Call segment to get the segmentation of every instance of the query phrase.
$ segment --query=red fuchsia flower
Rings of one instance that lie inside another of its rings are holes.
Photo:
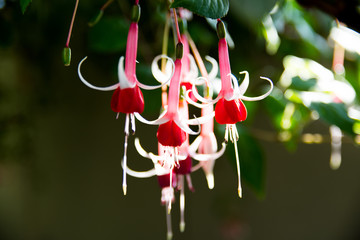
[[[144,109],[144,99],[140,88],[150,90],[158,88],[167,83],[165,80],[162,85],[156,86],[147,86],[138,81],[136,75],[136,60],[138,44],[138,23],[140,16],[140,7],[137,0],[135,3],[133,11],[132,22],[129,29],[127,40],[125,62],[125,70],[124,67],[124,57],[121,55],[118,66],[118,73],[119,83],[106,87],[98,87],[91,84],[83,77],[80,70],[82,63],[88,58],[86,57],[78,64],[78,74],[81,81],[87,86],[93,89],[103,91],[108,91],[115,90],[111,100],[111,109],[118,114],[121,113],[126,113],[125,126],[125,133],[124,154],[123,158],[124,166],[126,166],[127,159],[126,155],[127,149],[127,140],[130,130],[130,120],[131,124],[132,132],[135,132],[135,122],[134,113],[142,113]],[[123,189],[125,196],[127,191],[126,174],[126,168],[124,168],[123,177]],[[162,57],[168,58],[170,64],[173,63],[171,59],[165,56],[159,56]],[[167,81],[171,80],[170,76]],[[170,75],[172,76],[174,71]]]
[[[175,71],[170,83],[167,105],[165,109],[158,119],[153,121],[149,121],[145,119],[138,113],[134,114],[138,120],[146,124],[155,125],[159,125],[157,133],[157,137],[160,144],[164,146],[176,149],[184,143],[186,139],[186,134],[191,134],[196,135],[200,132],[195,132],[187,125],[198,125],[202,123],[207,121],[215,115],[211,115],[194,119],[187,119],[183,117],[179,113],[180,86],[181,62],[182,51],[180,49],[180,53],[175,62]],[[182,48],[182,44],[180,42],[177,46],[177,49]],[[171,165],[175,166],[175,161]]]
[[[138,152],[142,157],[146,158],[151,159],[154,165],[154,168],[150,170],[141,172],[135,171],[124,166],[123,167],[127,169],[127,173],[131,176],[139,178],[147,178],[157,176],[158,182],[161,189],[161,203],[166,206],[167,237],[168,240],[172,239],[171,214],[171,206],[175,199],[174,191],[174,187],[176,187],[176,175],[173,170],[173,167],[165,164],[168,162],[164,159],[180,157],[174,153],[169,154],[165,147],[158,143],[158,149],[159,155],[156,155],[150,152],[146,152],[142,147],[138,138],[135,138],[135,146]]]
[[[197,166],[202,168],[205,174],[207,181],[209,189],[214,189],[214,178],[213,171],[215,160],[221,157],[225,151],[226,147],[226,143],[222,143],[222,148],[218,151],[217,141],[214,132],[214,124],[213,119],[201,125],[201,133],[192,143],[189,148],[189,153],[192,158],[201,162]],[[210,114],[214,111],[212,103],[202,109],[202,117]],[[193,171],[194,170],[198,167],[194,167]],[[210,99],[212,97],[207,97]]]
[[[256,97],[248,97],[244,95],[249,85],[249,78],[247,70],[239,73],[241,74],[245,74],[245,78],[239,87],[236,77],[231,74],[231,72],[228,51],[228,46],[225,37],[225,28],[223,23],[219,18],[217,26],[217,31],[219,38],[219,42],[218,46],[220,71],[221,85],[221,89],[216,99],[210,100],[203,97],[198,94],[194,86],[192,90],[198,100],[206,104],[212,104],[217,103],[215,107],[215,120],[220,124],[226,124],[225,135],[225,141],[227,142],[229,138],[234,144],[236,156],[238,179],[238,193],[239,197],[242,197],[242,193],[240,171],[240,165],[238,157],[237,145],[238,135],[235,123],[244,121],[247,116],[247,110],[242,100],[251,101],[257,101],[266,98],[271,92],[273,88],[273,84],[271,80],[262,76],[261,79],[267,80],[270,84],[270,89],[263,95]]]

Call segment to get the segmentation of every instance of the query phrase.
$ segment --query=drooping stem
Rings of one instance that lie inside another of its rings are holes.
[[[175,22],[176,30],[177,35],[178,43],[181,43],[181,39],[179,26],[178,22],[177,15],[175,8],[173,8],[174,22]]]
[[[102,11],[103,11],[115,0],[109,0],[99,9]]]
[[[190,47],[193,53],[194,57],[196,61],[202,76],[206,78],[207,78],[208,74],[204,63],[196,46],[190,35],[188,33],[188,39]],[[208,82],[205,83],[208,84]]]
[[[167,14],[164,28],[163,40],[162,45],[162,55],[167,55],[168,45],[169,36],[170,22],[170,16],[171,15]],[[164,72],[165,72],[165,68],[167,60],[166,58],[162,58],[161,63],[161,71]]]
[[[72,29],[73,27],[76,14],[79,2],[79,0],[76,0],[75,7],[74,9],[72,18],[68,34],[67,40],[65,46],[66,47],[68,48],[69,46],[71,34],[72,33]]]

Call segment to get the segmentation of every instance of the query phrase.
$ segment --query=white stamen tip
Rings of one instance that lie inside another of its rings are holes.
[[[172,232],[168,232],[167,235],[167,240],[172,240],[173,236]]]
[[[123,192],[125,196],[127,193],[127,185],[123,185],[122,188],[123,186]]]
[[[209,190],[210,189],[213,189],[214,187],[214,176],[211,172],[210,174],[207,174],[206,177],[208,185]]]
[[[241,199],[242,197],[242,188],[240,186],[238,189],[238,194]]]
[[[185,222],[181,222],[180,225],[180,232],[184,232],[185,230]]]

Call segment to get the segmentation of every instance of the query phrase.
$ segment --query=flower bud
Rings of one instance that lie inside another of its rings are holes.
[[[64,47],[63,52],[63,62],[65,66],[70,66],[71,58],[71,48],[69,47]]]
[[[131,21],[133,22],[137,22],[139,21],[141,12],[140,5],[136,4],[137,5],[133,5],[131,15]]]
[[[183,45],[180,41],[176,46],[176,57],[177,59],[181,59],[183,55]]]
[[[98,23],[102,17],[104,12],[102,9],[100,9],[97,14],[92,17],[94,18],[91,18],[88,24],[89,27],[92,27]]]
[[[226,33],[224,23],[220,20],[218,20],[217,25],[217,34],[219,39],[221,39],[225,38]]]

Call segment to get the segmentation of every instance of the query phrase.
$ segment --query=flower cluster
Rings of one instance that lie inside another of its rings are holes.
[[[141,83],[136,76],[136,60],[138,44],[138,24],[140,17],[140,9],[139,2],[135,1],[131,23],[128,34],[125,59],[120,56],[118,71],[119,83],[108,87],[98,87],[91,84],[84,78],[80,70],[85,58],[78,64],[78,73],[81,80],[85,85],[96,90],[109,91],[114,90],[111,101],[111,108],[118,116],[120,112],[125,114],[125,130],[124,153],[122,161],[123,173],[123,190],[125,195],[127,191],[126,175],[130,175],[138,178],[157,177],[161,191],[161,203],[165,205],[167,209],[168,240],[172,238],[171,217],[170,213],[176,190],[180,192],[180,207],[181,213],[180,230],[184,232],[185,226],[185,182],[191,191],[194,190],[191,180],[191,173],[199,169],[203,169],[210,189],[214,188],[214,177],[213,170],[215,162],[225,151],[228,140],[234,143],[235,148],[238,177],[238,195],[242,196],[239,159],[237,153],[237,143],[238,135],[235,124],[244,121],[247,116],[247,111],[243,101],[258,101],[269,95],[273,87],[271,80],[264,78],[270,85],[270,89],[263,95],[256,97],[248,97],[244,96],[249,84],[249,77],[247,72],[240,72],[246,76],[240,85],[235,77],[231,74],[227,42],[225,38],[225,28],[223,22],[218,18],[217,31],[219,38],[219,66],[215,59],[207,57],[208,61],[212,64],[212,69],[208,74],[195,45],[191,49],[196,59],[190,53],[190,47],[192,40],[186,30],[180,31],[178,23],[178,17],[185,18],[184,10],[177,11],[173,8],[173,17],[167,20],[173,22],[175,27],[176,51],[175,61],[165,55],[155,57],[151,69],[155,79],[162,83],[157,86],[148,86]],[[127,149],[129,133],[135,131],[135,120],[148,125],[158,125],[157,135],[158,149],[157,153],[148,152],[143,149],[138,138],[134,140],[135,147],[140,155],[151,160],[154,164],[154,168],[144,172],[138,172],[127,167]],[[141,115],[144,109],[144,100],[141,89],[150,90],[162,87],[162,112],[156,120],[148,121]],[[219,124],[227,125],[224,140],[219,150],[214,131],[214,120]],[[201,116],[189,119],[189,104],[201,109]],[[214,89],[212,82],[216,80],[220,68],[221,90]],[[204,94],[198,94],[197,85],[204,85]],[[194,141],[190,143],[189,135],[197,136]],[[158,63],[159,59],[164,63],[160,69]],[[213,92],[218,92],[217,98],[213,99]],[[193,165],[192,160],[197,160],[197,164]],[[185,22],[184,18],[179,22]],[[200,71],[202,76],[198,77]]]

